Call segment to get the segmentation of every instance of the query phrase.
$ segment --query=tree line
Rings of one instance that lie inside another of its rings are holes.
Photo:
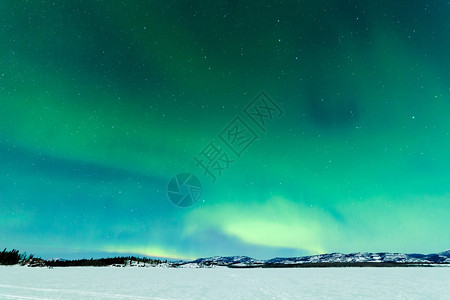
[[[143,258],[132,256],[126,256],[110,258],[90,259],[64,260],[44,260],[40,258],[35,258],[33,254],[29,255],[25,252],[20,254],[19,250],[13,249],[9,251],[5,248],[0,254],[0,265],[16,265],[18,264],[31,266],[52,267],[63,267],[86,266],[93,266],[97,267],[117,265],[122,266],[130,265],[132,263],[138,263],[141,265],[157,265],[163,263],[167,263],[167,260],[163,261],[158,259]]]
[[[45,262],[46,266],[53,267],[63,267],[86,266],[93,266],[97,267],[117,265],[121,265],[125,266],[130,264],[132,262],[137,262],[141,264],[148,265],[157,265],[168,261],[157,260],[159,259],[141,258],[133,256],[128,256],[126,257],[103,258],[97,259],[89,259],[67,260],[63,260],[47,261]]]
[[[19,250],[13,249],[11,251],[7,251],[6,247],[1,253],[0,251],[0,265],[13,265],[18,264],[21,262],[31,260],[34,258],[34,254],[28,255],[26,253],[19,253]]]

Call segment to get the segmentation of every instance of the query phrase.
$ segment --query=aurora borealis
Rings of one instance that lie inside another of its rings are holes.
[[[446,1],[112,1],[38,1],[0,0],[0,246],[32,252],[43,257],[81,257],[94,253],[121,253],[180,258],[189,258],[219,255],[245,255],[260,258],[354,251],[433,252],[449,249],[450,181],[450,2]],[[233,120],[263,90],[285,111],[282,117],[268,124],[266,131],[214,182],[205,177],[193,158]],[[191,207],[180,209],[169,203],[166,190],[170,178],[181,172],[194,173],[203,183],[202,201]]]

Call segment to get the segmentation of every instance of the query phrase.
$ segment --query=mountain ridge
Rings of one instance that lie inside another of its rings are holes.
[[[373,264],[379,266],[384,264],[397,265],[419,265],[442,264],[450,264],[450,249],[442,252],[429,254],[411,253],[413,254],[382,252],[356,252],[348,254],[340,253],[332,253],[315,255],[298,257],[277,257],[265,260],[256,259],[246,256],[216,256],[204,258],[200,258],[195,260],[185,262],[181,261],[173,263],[177,267],[212,267],[216,266],[227,267],[289,267],[308,265],[340,265],[363,264],[368,265]]]

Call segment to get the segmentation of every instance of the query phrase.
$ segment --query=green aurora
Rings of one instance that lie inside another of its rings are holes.
[[[429,253],[449,249],[450,181],[450,1],[198,1],[36,1],[0,0],[0,246],[25,250],[44,257],[63,256],[67,258],[120,253],[181,258],[221,255],[245,255],[262,258],[336,252],[377,251]],[[193,159],[234,117],[243,115],[243,108],[263,90],[285,111],[282,117],[269,123],[266,131],[213,183]],[[192,172],[202,181],[203,191],[200,203],[188,208],[178,209],[167,199],[167,182],[179,172]]]

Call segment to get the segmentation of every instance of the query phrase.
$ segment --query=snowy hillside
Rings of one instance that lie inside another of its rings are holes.
[[[448,250],[443,252],[435,254],[413,254],[391,253],[373,253],[361,252],[348,254],[336,253],[300,257],[284,258],[276,258],[265,260],[259,260],[244,256],[218,257],[203,258],[188,262],[180,262],[173,265],[177,267],[186,267],[197,268],[217,266],[236,267],[286,267],[304,264],[340,264],[365,263],[369,266],[369,263],[387,264],[450,264],[450,251]]]

